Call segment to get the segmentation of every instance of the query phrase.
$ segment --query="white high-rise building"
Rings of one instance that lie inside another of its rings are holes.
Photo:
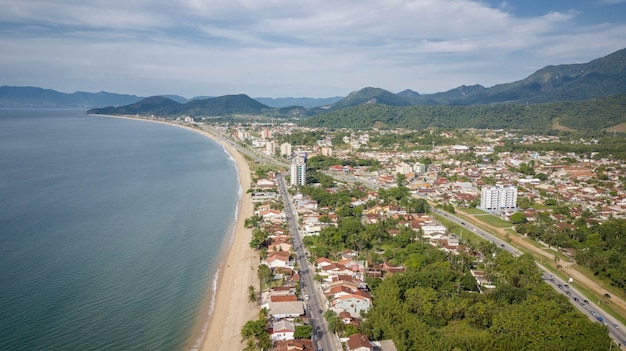
[[[306,153],[300,153],[295,155],[292,159],[291,168],[291,175],[290,184],[293,186],[306,185],[306,167],[307,169],[306,160]]]
[[[281,156],[291,156],[292,151],[292,147],[290,143],[284,143],[280,145],[280,148]]]
[[[486,211],[503,211],[517,208],[517,187],[513,186],[486,186],[482,188],[480,208]]]

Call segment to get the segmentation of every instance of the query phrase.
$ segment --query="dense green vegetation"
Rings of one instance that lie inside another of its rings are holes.
[[[520,233],[558,247],[571,248],[576,250],[575,258],[577,263],[590,268],[594,274],[609,279],[616,286],[626,292],[626,256],[622,253],[626,251],[626,219],[613,219],[600,224],[592,222],[589,226],[584,217],[576,220],[573,227],[558,228],[553,221],[545,214],[541,214],[535,223],[521,223],[516,226],[516,230]],[[565,213],[569,216],[569,211],[566,206],[555,207],[554,213]]]
[[[527,151],[546,152],[551,151],[555,151],[562,154],[572,153],[589,156],[593,153],[597,153],[597,157],[607,157],[611,156],[617,159],[626,160],[626,139],[620,136],[605,135],[598,138],[596,143],[571,143],[567,142],[555,143],[541,143],[523,144],[513,141],[504,142],[505,144],[494,148],[495,152],[506,152],[523,153]]]
[[[371,265],[386,263],[393,266],[403,266],[406,272],[378,278],[368,278],[367,282],[372,292],[374,305],[365,315],[359,331],[366,334],[373,340],[392,339],[399,350],[605,350],[611,343],[604,326],[593,322],[574,308],[568,300],[542,281],[541,274],[530,255],[514,257],[490,242],[466,242],[470,253],[448,253],[423,241],[420,233],[400,225],[397,219],[387,218],[375,224],[364,224],[359,215],[373,205],[398,204],[407,208],[409,212],[428,212],[428,204],[415,202],[413,208],[405,187],[399,187],[380,191],[381,203],[369,203],[362,207],[351,208],[346,204],[350,195],[361,195],[345,189],[327,197],[321,195],[324,190],[306,186],[303,191],[337,209],[339,216],[337,226],[323,229],[319,236],[305,237],[305,242],[313,256],[333,258],[345,249],[353,249]],[[471,268],[483,271],[484,276],[495,284],[495,288],[481,292],[474,277],[470,273]],[[345,336],[345,326],[339,324],[335,315],[328,313],[325,317],[335,332]],[[395,235],[388,234],[392,229],[396,230]]]
[[[467,128],[490,129],[516,129],[536,131],[548,131],[557,120],[560,125],[570,128],[594,130],[611,127],[620,123],[626,122],[626,95],[622,94],[589,101],[559,102],[535,104],[510,104],[459,106],[419,106],[397,107],[375,104],[368,104],[326,113],[301,121],[299,125],[314,127],[368,129],[373,127],[386,128],[404,128],[418,130],[430,128]]]
[[[593,322],[574,308],[564,296],[560,295],[542,281],[539,271],[531,257],[527,255],[516,258],[504,252],[499,252],[495,259],[489,263],[495,271],[497,288],[489,293],[481,294],[466,289],[461,279],[468,274],[454,269],[445,258],[399,275],[395,275],[380,282],[373,291],[375,306],[366,314],[366,321],[361,328],[373,340],[393,339],[398,350],[606,350],[611,343],[604,326]]]

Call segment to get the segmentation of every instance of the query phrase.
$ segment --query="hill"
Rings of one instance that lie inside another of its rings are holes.
[[[91,114],[140,115],[177,116],[185,115],[194,116],[218,116],[238,114],[243,114],[260,115],[276,111],[275,110],[243,94],[237,95],[228,95],[206,99],[192,100],[182,104],[163,96],[157,96],[146,98],[134,104],[118,107],[111,107],[92,109],[87,112]]]
[[[49,89],[33,87],[0,86],[0,107],[7,107],[22,108],[26,107],[41,108],[83,108],[98,107],[114,105],[116,106],[134,103],[142,99],[134,95],[119,94],[104,92],[93,93],[85,92],[64,93]]]
[[[613,127],[626,121],[626,93],[605,98],[583,101],[558,102],[531,104],[504,104],[461,106],[431,106],[419,105],[398,107],[376,104],[362,105],[324,113],[299,122],[300,126],[336,128],[368,129],[373,128],[405,128],[409,129],[444,128],[514,129],[541,131],[550,130],[556,121],[560,126],[578,130],[596,130]]]
[[[296,98],[292,97],[280,98],[258,97],[254,98],[256,100],[266,105],[273,107],[282,108],[286,107],[297,106],[307,108],[311,108],[331,105],[332,104],[342,99],[343,97],[336,96],[338,97],[320,98],[312,98],[306,97]]]
[[[501,84],[486,88],[479,85],[469,86],[463,86],[441,93],[422,95],[415,100],[415,104],[464,105],[487,104],[508,102],[533,103],[559,101],[576,101],[594,99],[612,95],[626,93],[626,48],[584,64],[566,64],[544,67],[526,78],[512,83]]]
[[[346,97],[331,105],[328,109],[330,111],[343,109],[363,104],[379,104],[391,106],[407,106],[415,104],[409,98],[395,94],[380,88],[367,87],[358,91],[352,92]]]

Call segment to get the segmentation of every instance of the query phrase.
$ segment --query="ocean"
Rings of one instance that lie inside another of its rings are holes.
[[[238,198],[241,194],[234,162],[219,144],[197,133],[177,127],[141,121],[89,116],[82,110],[0,109],[0,350],[183,350],[200,335],[191,335],[194,326],[206,319],[211,306],[206,300],[214,286],[222,249],[232,236]]]

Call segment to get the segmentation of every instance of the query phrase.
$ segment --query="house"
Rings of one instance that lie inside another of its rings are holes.
[[[279,341],[275,342],[272,350],[275,351],[315,351],[312,340],[310,339],[292,339],[294,340]]]
[[[354,334],[349,336],[347,343],[347,349],[350,351],[374,351],[374,348],[372,344],[369,340],[367,336],[363,334]]]
[[[270,314],[274,319],[293,318],[298,317],[304,315],[304,306],[302,301],[295,301],[275,302],[269,301],[269,308]]]
[[[333,263],[332,261],[327,258],[323,257],[321,257],[315,261],[317,266],[317,269],[321,269],[326,266],[332,265]]]
[[[339,297],[333,300],[333,308],[337,313],[344,311],[350,313],[350,315],[356,318],[360,317],[361,311],[367,312],[371,307],[371,300],[363,296],[355,294],[348,294]]]
[[[282,267],[280,268],[290,267],[289,252],[283,251],[273,251],[268,253],[268,257],[266,260],[267,265],[271,268],[275,268]]]
[[[294,339],[295,326],[293,322],[284,319],[274,322],[271,335],[271,340],[274,342],[281,340],[283,341],[290,340]]]

